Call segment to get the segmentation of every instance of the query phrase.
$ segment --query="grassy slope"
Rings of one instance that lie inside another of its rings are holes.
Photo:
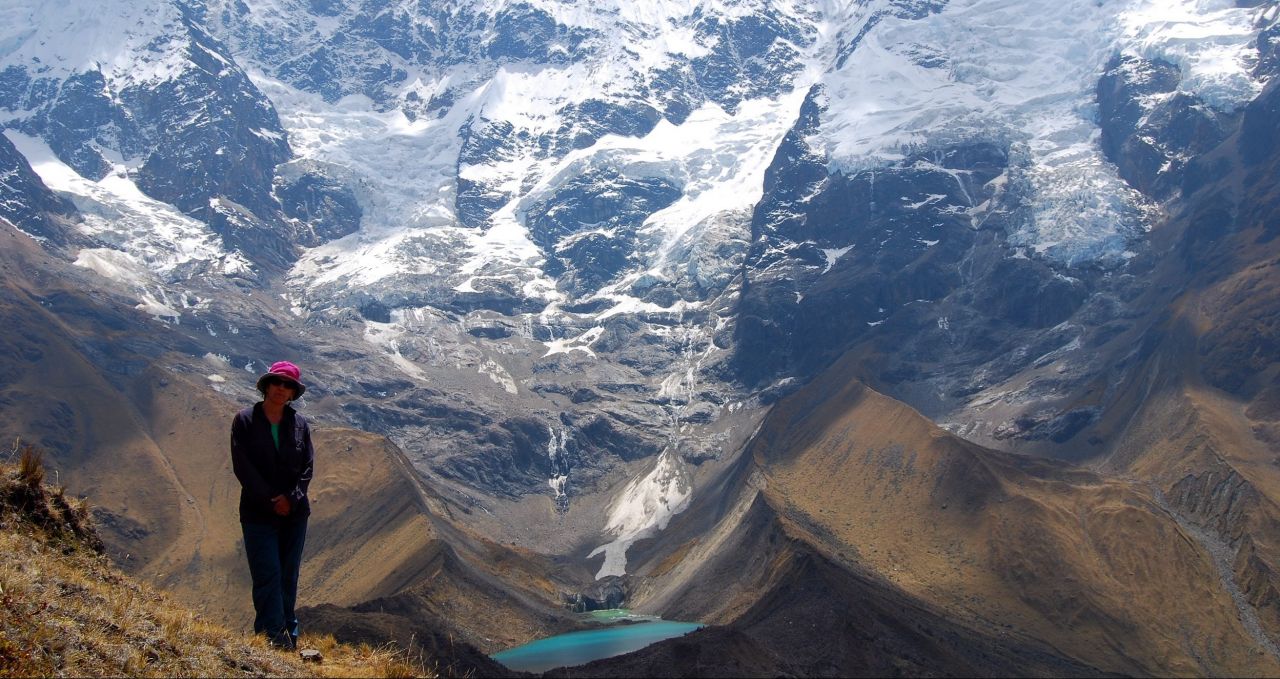
[[[1059,651],[1113,672],[1166,674],[1275,673],[1280,666],[1257,651],[1254,639],[1243,626],[1209,554],[1175,520],[1145,486],[1068,467],[984,450],[943,432],[909,408],[858,384],[840,381],[838,372],[813,387],[825,396],[817,404],[800,397],[780,410],[775,445],[761,444],[761,450],[776,451],[766,463],[770,494],[830,533],[829,545],[857,549],[857,558],[915,596],[942,606],[956,619],[1000,623],[1051,643]]]
[[[434,672],[410,663],[391,650],[339,645],[329,638],[303,636],[302,645],[322,651],[322,664],[303,663],[296,655],[269,648],[261,638],[238,635],[193,613],[190,608],[116,570],[101,552],[101,544],[90,524],[86,505],[68,498],[63,490],[40,485],[43,469],[26,458],[19,464],[0,464],[0,664],[0,676],[224,676],[246,674],[257,676],[435,676]]]

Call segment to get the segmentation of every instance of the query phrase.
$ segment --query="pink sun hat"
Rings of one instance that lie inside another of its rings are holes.
[[[295,390],[294,399],[300,398],[306,390],[305,386],[300,380],[300,370],[294,363],[287,361],[280,361],[271,365],[269,371],[261,376],[256,383],[258,391],[265,394],[268,381],[274,379],[280,380],[293,386]]]

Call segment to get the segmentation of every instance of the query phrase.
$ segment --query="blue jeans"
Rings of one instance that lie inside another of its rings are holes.
[[[254,633],[266,635],[272,643],[290,648],[294,647],[299,631],[299,623],[295,614],[298,579],[308,521],[304,518],[292,522],[272,524],[242,523],[244,543],[252,580],[252,597],[255,610]]]

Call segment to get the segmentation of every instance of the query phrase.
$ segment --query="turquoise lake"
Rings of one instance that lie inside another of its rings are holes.
[[[665,639],[681,636],[702,627],[700,623],[675,622],[648,617],[631,616],[625,612],[620,613],[599,611],[591,618],[598,621],[640,619],[644,622],[612,625],[601,629],[571,632],[539,640],[495,654],[492,658],[512,670],[539,673],[558,667],[578,665],[595,660],[628,653]]]

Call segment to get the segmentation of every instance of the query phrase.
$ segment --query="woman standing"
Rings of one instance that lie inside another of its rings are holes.
[[[231,452],[234,472],[242,487],[239,509],[245,548],[252,580],[252,597],[255,610],[254,633],[266,635],[272,645],[294,650],[299,632],[299,625],[295,612],[298,578],[310,510],[307,492],[313,473],[314,452],[307,421],[288,404],[305,393],[298,366],[281,360],[257,380],[257,388],[263,395],[263,400],[239,412],[232,421]]]

